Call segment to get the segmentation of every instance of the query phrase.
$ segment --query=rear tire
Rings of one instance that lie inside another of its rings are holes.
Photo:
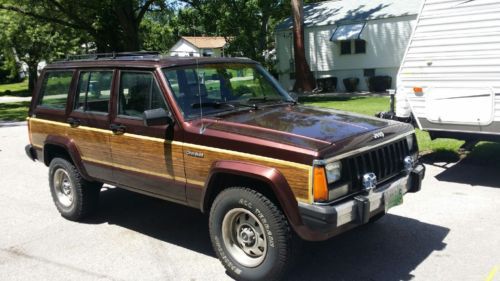
[[[222,191],[216,198],[211,207],[209,225],[211,241],[217,256],[226,269],[228,274],[236,280],[278,280],[282,278],[291,264],[292,252],[295,247],[295,238],[286,218],[278,207],[262,194],[250,188],[234,187]]]
[[[49,169],[49,184],[52,197],[57,209],[64,218],[74,221],[79,221],[96,209],[98,205],[99,194],[102,183],[90,182],[84,179],[73,164],[65,159],[61,158],[55,158],[50,162]]]

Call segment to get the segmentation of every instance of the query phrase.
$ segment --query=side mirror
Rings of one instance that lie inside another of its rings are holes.
[[[297,103],[299,99],[299,97],[297,93],[293,92],[290,92],[288,93],[291,98]]]
[[[159,108],[157,109],[153,109],[144,111],[143,115],[144,125],[147,126],[154,126],[171,125],[173,124],[173,120],[169,113],[164,109],[163,108]]]

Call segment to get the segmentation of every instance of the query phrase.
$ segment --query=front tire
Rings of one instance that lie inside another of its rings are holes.
[[[257,191],[248,188],[234,187],[223,191],[218,195],[213,203],[210,214],[209,225],[211,241],[217,256],[227,270],[228,275],[238,280],[278,280],[283,277],[291,262],[294,237],[286,218],[278,207],[266,197]]]
[[[84,179],[73,164],[65,159],[61,158],[55,158],[50,162],[49,169],[49,184],[52,197],[57,209],[62,216],[68,220],[79,221],[89,214],[97,208],[100,189],[102,184],[94,182],[90,182]]]

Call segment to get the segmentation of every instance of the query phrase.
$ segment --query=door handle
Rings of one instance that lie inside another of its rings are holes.
[[[70,117],[70,118],[67,119],[67,121],[70,125],[72,127],[78,127],[81,123],[82,122],[78,119]]]
[[[111,131],[116,134],[121,134],[125,133],[126,129],[126,126],[118,124],[111,124],[110,127]]]

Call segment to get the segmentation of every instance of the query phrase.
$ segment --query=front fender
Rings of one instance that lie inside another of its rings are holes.
[[[205,187],[202,192],[201,209],[203,212],[208,204],[209,196],[213,188],[216,188],[210,184],[217,174],[224,173],[247,177],[267,183],[278,200],[281,207],[293,228],[298,232],[298,230],[303,224],[298,208],[298,203],[288,183],[285,178],[277,169],[256,164],[237,161],[218,161],[213,164],[208,178],[205,184]]]

